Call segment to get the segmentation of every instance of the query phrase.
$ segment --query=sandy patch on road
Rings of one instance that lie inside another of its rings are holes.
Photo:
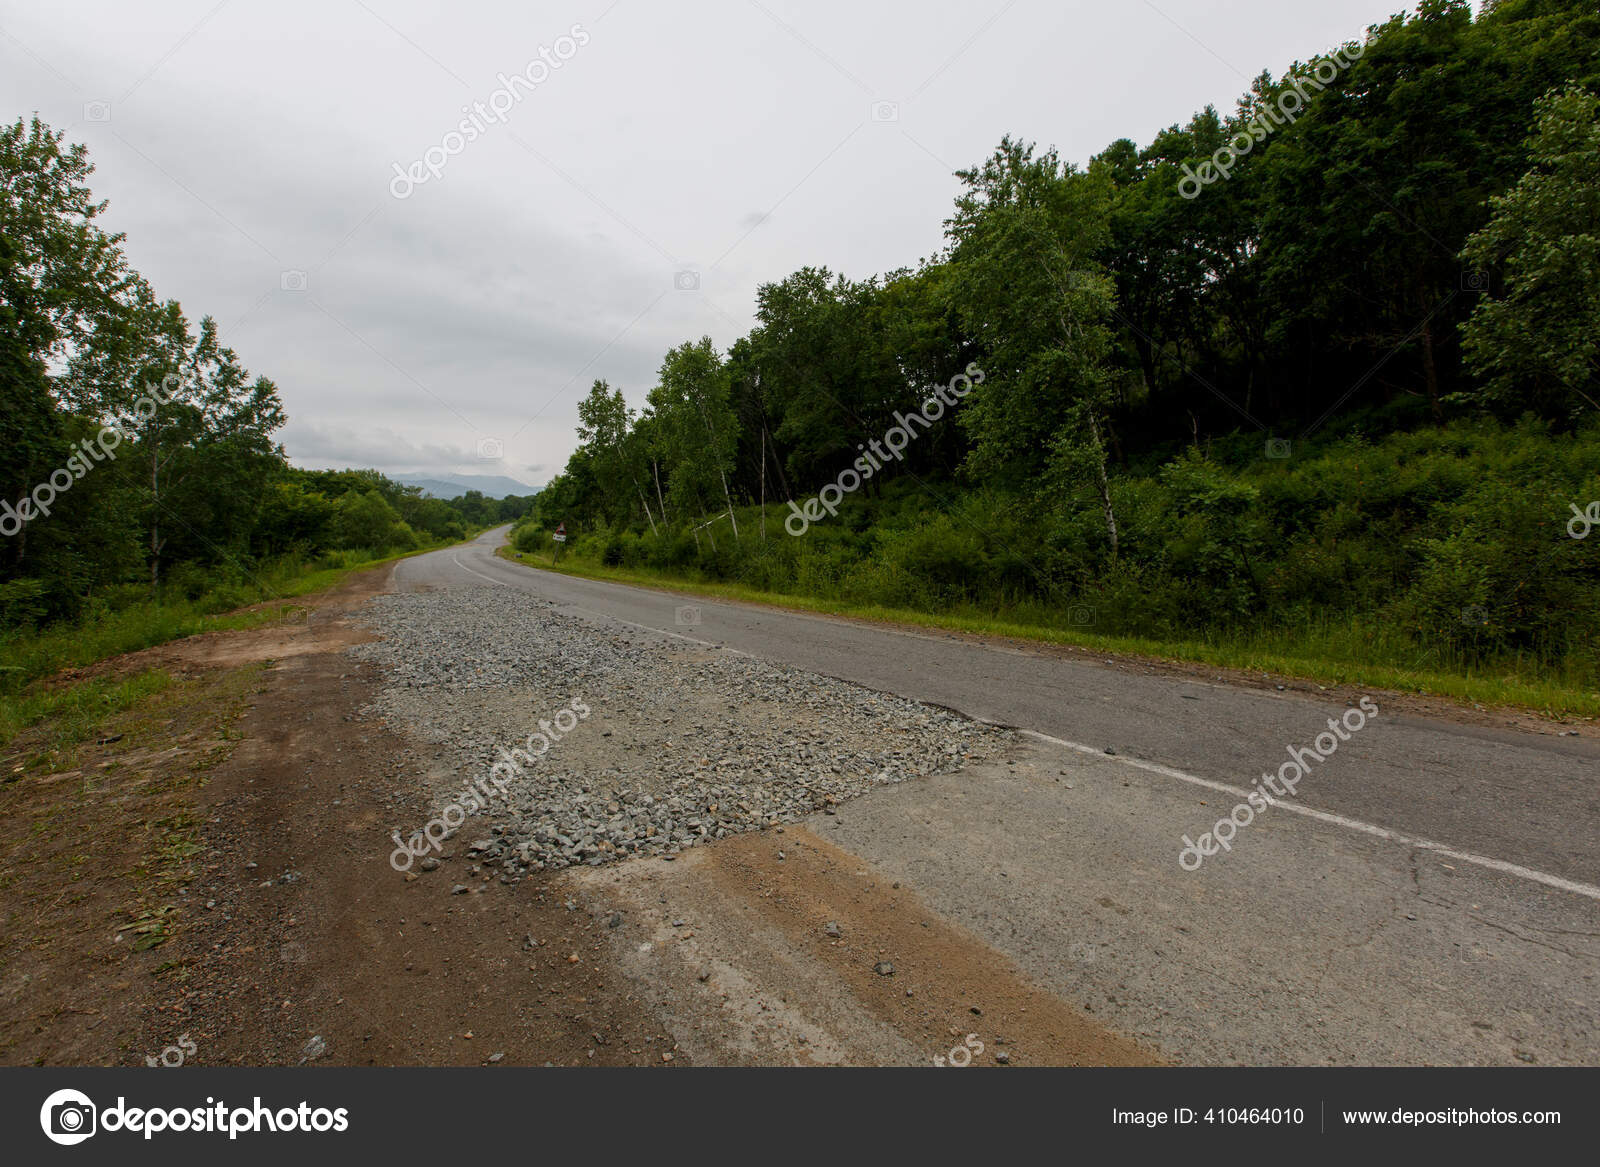
[[[698,1062],[734,1063],[935,1065],[955,1047],[983,1046],[971,1065],[1150,1065],[1162,1062],[1157,1053],[1102,1027],[1082,1011],[1027,981],[1010,961],[969,933],[928,910],[916,893],[799,825],[720,841],[667,862],[654,859],[567,874],[592,916],[608,923],[613,959],[662,1013],[662,1022]]]

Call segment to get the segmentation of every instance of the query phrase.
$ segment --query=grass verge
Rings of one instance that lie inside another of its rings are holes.
[[[248,589],[230,588],[193,599],[142,602],[76,624],[54,626],[0,640],[0,693],[15,694],[33,681],[70,667],[82,667],[108,658],[209,631],[246,629],[274,622],[301,610],[293,599],[329,589],[349,574],[441,548],[431,547],[331,566],[282,565],[255,575]],[[7,714],[0,714],[0,733],[6,723]]]
[[[123,679],[95,678],[62,688],[31,690],[0,706],[0,749],[4,749],[24,730],[48,721],[52,727],[46,746],[50,749],[65,749],[80,743],[92,735],[106,718],[131,707],[143,699],[167,688],[173,682],[170,674],[160,669],[151,669]]]

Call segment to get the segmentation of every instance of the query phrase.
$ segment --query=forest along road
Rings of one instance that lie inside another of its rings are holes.
[[[1386,711],[1384,693],[1261,691],[1084,660],[1050,648],[865,624],[562,576],[498,559],[503,527],[469,544],[397,563],[392,585],[401,592],[461,592],[464,605],[485,589],[514,589],[605,634],[625,629],[660,643],[782,664],[1010,727],[1003,756],[930,777],[876,788],[806,823],[826,843],[936,914],[938,924],[975,938],[1067,1006],[1164,1057],[1189,1064],[1595,1064],[1600,1058],[1600,745],[1593,738],[1489,728]],[[621,868],[661,863],[648,860],[581,871],[582,878],[623,897]],[[1267,771],[1280,794],[1257,815],[1234,811]],[[1211,844],[1230,812],[1238,823],[1225,850]],[[690,866],[671,870],[678,884],[711,876]]]

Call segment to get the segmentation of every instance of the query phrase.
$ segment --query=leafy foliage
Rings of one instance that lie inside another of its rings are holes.
[[[536,552],[564,520],[578,560],[865,604],[929,610],[1030,608],[1041,620],[1142,637],[1305,637],[1410,662],[1468,668],[1493,660],[1600,680],[1600,540],[1575,541],[1561,529],[1573,500],[1600,499],[1600,244],[1599,9],[1570,0],[1425,0],[1350,43],[1255,80],[1231,112],[1207,108],[1140,145],[1120,139],[1081,166],[1008,134],[983,162],[963,171],[943,250],[912,268],[858,280],[812,265],[758,289],[756,326],[719,357],[708,339],[671,350],[637,420],[616,388],[604,385],[568,469],[537,497],[518,546]],[[783,531],[782,516],[836,481],[908,411],[969,367],[983,371],[970,392],[796,541]],[[1233,154],[1225,176],[1204,184],[1186,177]]]
[[[1504,295],[1480,302],[1464,329],[1467,358],[1482,380],[1474,398],[1505,411],[1531,408],[1548,415],[1577,417],[1600,408],[1600,98],[1575,87],[1542,97],[1536,108],[1536,128],[1528,144],[1533,165],[1509,192],[1492,200],[1493,218],[1469,239],[1463,256],[1485,270],[1498,266],[1504,274]]]
[[[247,602],[258,597],[275,561],[294,564],[347,552],[378,555],[465,537],[470,529],[521,516],[527,500],[488,500],[475,491],[450,502],[428,498],[373,471],[304,471],[289,466],[273,437],[286,420],[275,384],[244,370],[209,316],[192,326],[178,303],[162,300],[124,260],[121,236],[105,233],[95,222],[105,204],[93,202],[87,183],[93,169],[85,152],[36,119],[0,126],[0,526],[0,636],[56,621],[99,619],[142,598]]]

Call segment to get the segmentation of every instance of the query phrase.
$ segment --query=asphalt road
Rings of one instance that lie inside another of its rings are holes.
[[[1587,739],[1467,727],[1379,710],[1318,760],[1309,754],[1299,785],[1192,872],[1179,863],[1185,834],[1198,841],[1261,777],[1316,741],[1350,704],[1156,675],[1026,648],[718,602],[532,570],[495,557],[502,529],[471,544],[399,562],[394,577],[399,588],[505,586],[532,592],[598,624],[618,621],[855,681],[1026,731],[1016,765],[875,792],[817,829],[871,863],[912,881],[931,905],[984,938],[1044,984],[1182,1061],[1247,1063],[1600,1063],[1600,746]]]

